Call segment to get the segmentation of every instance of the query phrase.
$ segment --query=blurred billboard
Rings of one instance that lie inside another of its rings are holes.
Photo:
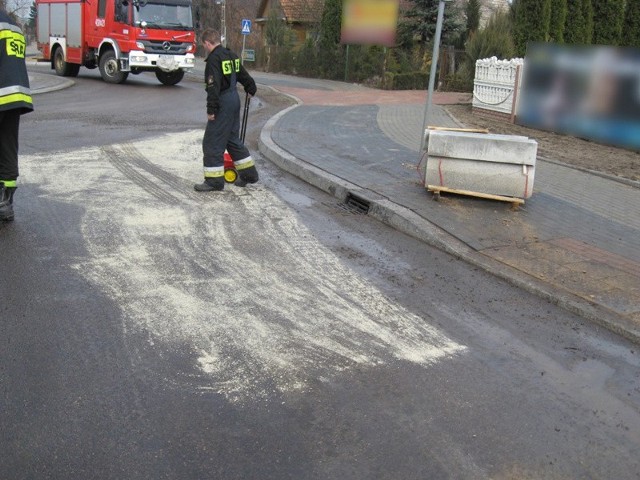
[[[343,4],[341,32],[341,44],[379,45],[390,47],[395,46],[395,40],[399,6],[399,0],[344,0]]]
[[[525,59],[522,86],[518,102],[517,123],[528,126],[576,136],[608,144],[640,150],[640,50],[629,48],[620,48],[601,46],[575,46],[548,44],[529,44]]]

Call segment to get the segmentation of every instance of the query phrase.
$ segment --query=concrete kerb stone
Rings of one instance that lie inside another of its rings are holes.
[[[636,188],[640,188],[640,182],[630,179],[609,174],[581,167],[550,159],[542,156],[538,156],[537,159],[545,162],[573,169],[603,178],[630,186]]]
[[[67,78],[61,78],[54,75],[29,72],[30,84],[38,84],[39,86],[31,89],[31,94],[41,94],[65,89],[75,85],[74,81]]]
[[[519,270],[490,258],[474,250],[466,244],[413,211],[377,194],[307,163],[283,150],[273,142],[271,135],[274,127],[280,118],[300,105],[295,105],[280,112],[268,121],[261,132],[259,140],[259,151],[277,166],[282,169],[344,202],[350,194],[366,200],[370,203],[368,215],[389,226],[489,273],[516,287],[535,295],[585,319],[608,329],[636,343],[640,343],[640,329],[626,318],[602,306],[586,300],[557,286],[537,279]]]
[[[337,198],[341,201],[345,201],[349,192],[359,187],[305,162],[298,159],[280,148],[273,142],[271,134],[274,126],[281,117],[300,105],[293,105],[275,115],[266,123],[261,132],[258,143],[259,151],[268,159],[280,168],[326,192]]]
[[[490,258],[475,250],[414,212],[387,200],[388,205],[380,204],[370,210],[371,215],[378,220],[408,235],[412,236],[461,260],[499,278],[516,287],[535,295],[585,319],[608,329],[636,343],[640,343],[640,330],[633,322],[601,305],[590,302],[556,285],[541,281],[524,272]]]

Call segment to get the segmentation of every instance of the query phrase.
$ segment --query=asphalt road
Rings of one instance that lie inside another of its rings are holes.
[[[634,345],[360,214],[257,158],[263,181],[250,189],[229,188],[222,194],[195,194],[191,185],[200,180],[204,95],[200,83],[186,81],[174,89],[163,87],[151,76],[131,77],[125,85],[107,85],[85,70],[72,88],[36,97],[36,112],[23,117],[20,189],[16,195],[16,222],[0,226],[1,410],[0,479],[254,479],[640,478],[640,359]],[[250,145],[264,122],[286,103],[266,90],[253,104]]]

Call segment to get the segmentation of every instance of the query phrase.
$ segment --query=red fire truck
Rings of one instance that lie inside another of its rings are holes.
[[[152,70],[163,85],[174,85],[181,81],[186,71],[194,67],[195,38],[191,5],[191,0],[37,0],[37,42],[44,59],[51,62],[51,67],[59,76],[77,76],[81,65],[89,69],[98,68],[103,79],[110,83],[123,83],[130,73],[135,74]]]

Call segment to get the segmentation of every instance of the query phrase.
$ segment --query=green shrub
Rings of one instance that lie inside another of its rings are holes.
[[[620,44],[625,13],[625,0],[600,0],[593,3],[593,19],[603,19],[603,21],[594,21],[593,37],[592,42],[597,45],[607,45],[616,46]]]
[[[365,82],[371,78],[378,77],[382,74],[384,61],[384,53],[382,47],[376,46],[365,46],[351,45],[349,48],[349,54],[348,71],[346,77],[347,81],[359,83]]]
[[[526,52],[526,47],[529,42],[543,42],[548,39],[551,16],[551,0],[518,0],[515,6],[515,12],[514,37],[517,54],[523,56]]]
[[[628,0],[626,8],[623,31],[625,32],[622,39],[621,45],[640,48],[640,2]]]
[[[439,89],[443,91],[456,92],[472,92],[474,87],[473,80],[473,76],[469,77],[470,76],[463,72],[455,72],[457,73],[445,76]]]
[[[294,63],[296,74],[307,77],[313,77],[318,74],[316,47],[312,39],[310,37],[296,53]]]
[[[470,37],[465,47],[468,63],[472,65],[474,71],[476,60],[495,56],[499,59],[511,59],[516,54],[512,32],[512,26],[510,18],[508,14],[503,12],[496,12],[489,20],[486,27],[478,31]]]
[[[509,59],[513,58],[516,52],[512,35],[512,21],[510,15],[504,12],[496,12],[489,20],[486,27],[472,34],[467,42],[465,49],[465,59],[462,64],[456,75],[457,78],[450,80],[456,85],[456,89],[468,85],[472,86],[469,91],[473,89],[473,81],[475,74],[475,64],[478,59],[489,58],[494,56],[500,59]]]
[[[422,72],[399,73],[385,72],[382,88],[389,90],[422,90],[427,88],[429,79],[429,74]]]

